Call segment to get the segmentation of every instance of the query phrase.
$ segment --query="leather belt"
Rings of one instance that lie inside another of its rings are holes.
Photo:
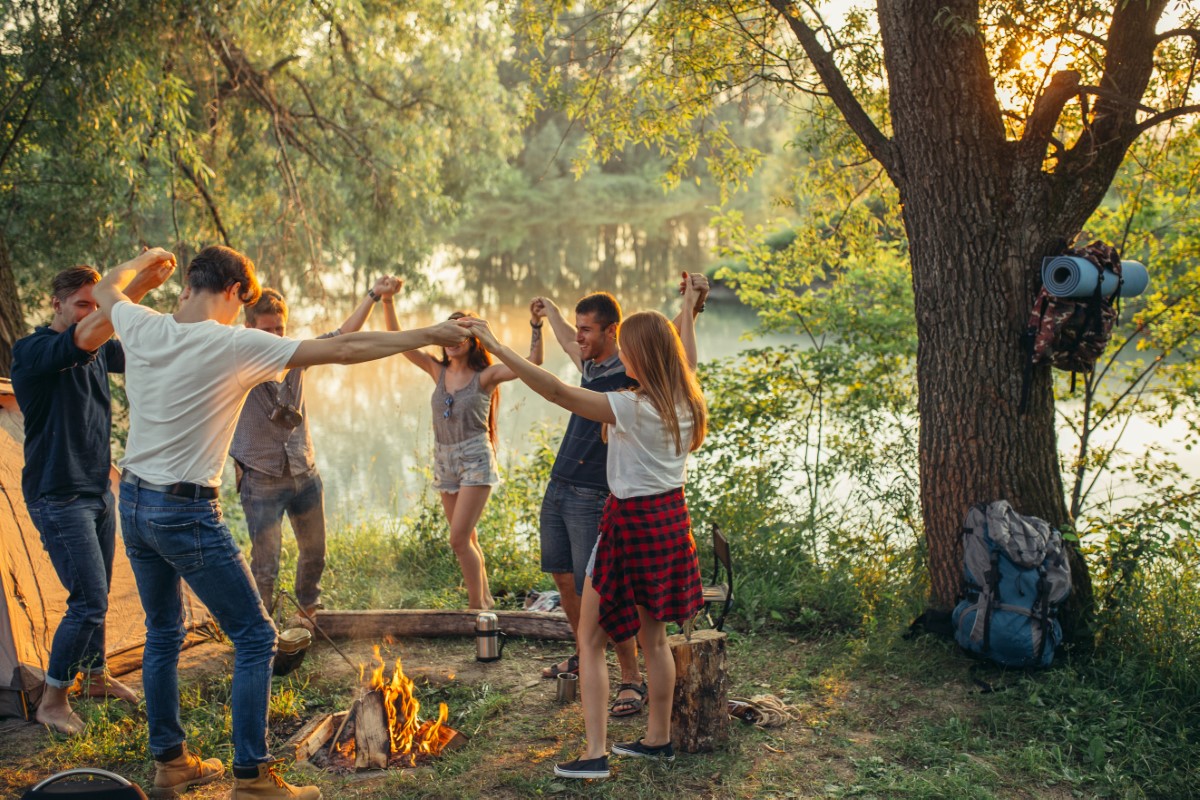
[[[123,470],[121,477],[121,482],[130,484],[140,488],[186,498],[199,499],[216,499],[218,495],[218,488],[205,486],[193,483],[180,482],[173,484],[157,484],[144,480],[128,470]]]

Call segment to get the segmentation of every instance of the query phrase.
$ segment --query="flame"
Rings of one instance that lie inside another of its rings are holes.
[[[415,695],[413,681],[404,674],[400,657],[395,661],[390,679],[385,678],[386,666],[378,644],[373,649],[375,664],[367,678],[365,664],[359,664],[359,680],[368,691],[382,691],[387,717],[392,754],[415,758],[417,754],[439,755],[455,732],[444,725],[448,718],[448,706],[440,702],[437,719],[433,721],[422,721],[419,716],[421,706]],[[356,755],[353,737],[335,745],[337,752],[350,760]]]

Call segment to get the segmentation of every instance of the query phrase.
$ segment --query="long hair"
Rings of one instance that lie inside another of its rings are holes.
[[[282,295],[278,290],[268,287],[263,287],[259,298],[256,302],[246,305],[243,310],[248,323],[253,326],[260,315],[271,314],[281,315],[286,320],[288,313],[288,307]]]
[[[664,315],[656,311],[641,311],[628,316],[620,327],[619,336],[620,351],[632,368],[640,385],[635,391],[645,396],[658,412],[673,437],[679,454],[684,451],[677,408],[684,407],[690,412],[693,425],[688,451],[694,451],[701,446],[707,431],[707,407],[697,379],[687,360],[678,332]]]
[[[482,345],[477,337],[469,336],[466,340],[469,347],[467,362],[468,367],[476,372],[481,372],[493,363],[493,357]],[[495,386],[491,394],[488,418],[488,435],[493,447],[497,447],[498,442],[497,429],[497,421],[499,397],[499,386]],[[452,320],[463,318],[479,318],[474,312],[458,310],[452,313],[447,319]],[[446,368],[450,362],[445,347],[442,346],[440,364]]]

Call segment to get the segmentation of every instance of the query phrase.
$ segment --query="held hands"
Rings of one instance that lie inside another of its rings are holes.
[[[530,306],[531,324],[535,325],[547,316],[546,300],[540,297],[536,297],[531,300]]]
[[[429,344],[445,347],[451,347],[464,341],[470,334],[466,327],[460,324],[461,320],[450,320],[428,327],[432,340]]]
[[[683,272],[679,287],[680,293],[684,298],[684,309],[690,308],[695,314],[703,310],[705,302],[710,290],[708,278],[703,273],[691,273]]]
[[[403,279],[397,278],[393,276],[383,276],[377,279],[371,290],[382,299],[390,299],[400,291],[403,285]]]
[[[501,346],[491,330],[487,321],[479,318],[462,318],[456,321],[461,325],[472,335],[479,339],[484,348],[490,352],[495,353]]]
[[[143,294],[163,284],[173,273],[176,267],[175,255],[162,248],[144,248],[142,253],[135,260],[137,273],[131,282],[128,288],[131,292]]]

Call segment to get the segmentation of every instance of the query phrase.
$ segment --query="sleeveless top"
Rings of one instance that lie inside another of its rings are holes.
[[[443,367],[432,395],[431,402],[435,439],[438,444],[447,445],[458,444],[473,438],[487,435],[491,393],[480,391],[480,373],[476,372],[467,385],[453,393],[447,391],[445,381],[447,368]]]

